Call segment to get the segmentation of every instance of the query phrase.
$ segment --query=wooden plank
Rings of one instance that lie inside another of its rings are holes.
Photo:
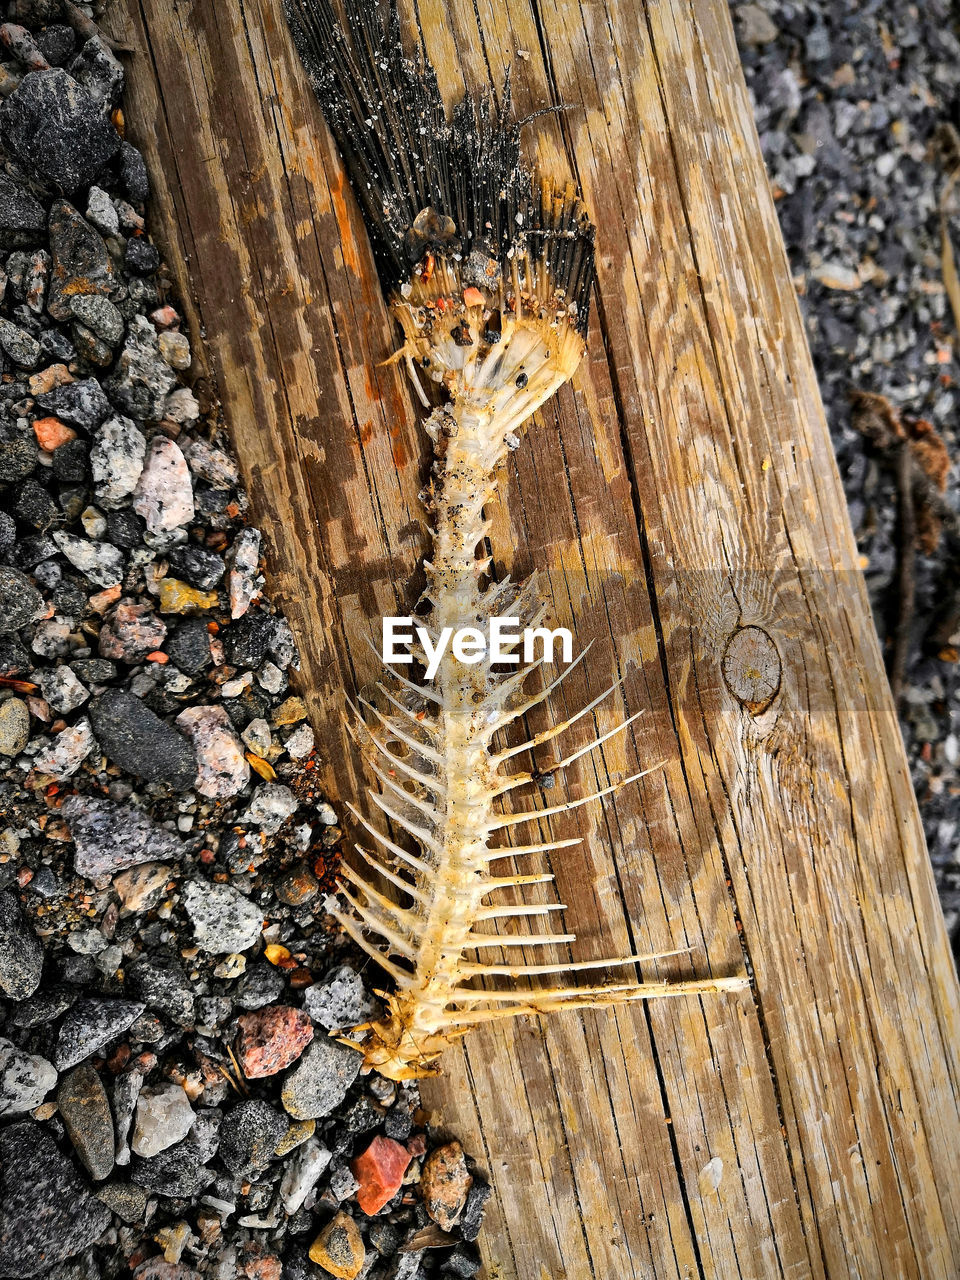
[[[586,838],[554,863],[579,955],[690,946],[663,974],[732,972],[747,958],[757,979],[755,996],[559,1017],[477,1032],[424,1095],[486,1164],[496,1190],[483,1239],[491,1276],[521,1280],[690,1276],[952,1277],[960,1273],[957,987],[840,487],[726,11],[722,0],[682,0],[643,7],[626,0],[423,0],[402,10],[410,41],[422,40],[450,97],[501,77],[512,60],[519,113],[562,101],[569,109],[532,127],[530,141],[546,172],[576,175],[599,225],[597,312],[585,365],[517,451],[492,532],[500,570],[544,569],[556,620],[597,643],[556,714],[628,672],[623,701],[596,718],[601,731],[625,710],[646,709],[631,740],[611,743],[569,783],[575,794],[660,758],[666,767],[605,805],[570,815],[555,830]],[[270,550],[273,586],[300,638],[309,697],[333,800],[357,799],[365,783],[340,731],[342,694],[374,675],[364,638],[406,598],[425,541],[417,496],[426,452],[408,391],[396,369],[379,365],[395,344],[356,210],[275,0],[127,1],[140,56],[130,63],[130,129],[147,154],[155,184],[153,223],[184,294],[195,299],[225,413]]]

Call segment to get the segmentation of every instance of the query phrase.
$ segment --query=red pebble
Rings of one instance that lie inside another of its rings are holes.
[[[352,1161],[350,1168],[360,1185],[355,1198],[364,1214],[373,1215],[389,1202],[400,1188],[404,1174],[411,1160],[409,1152],[398,1142],[378,1135],[364,1152]]]
[[[240,1031],[237,1044],[238,1058],[246,1079],[269,1077],[284,1069],[297,1059],[313,1038],[313,1026],[309,1016],[301,1010],[284,1006],[273,1006],[240,1016],[238,1020]]]

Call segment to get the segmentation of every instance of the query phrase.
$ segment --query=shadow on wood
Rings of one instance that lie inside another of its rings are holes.
[[[547,173],[576,176],[599,228],[597,313],[581,373],[530,429],[493,519],[501,572],[544,566],[555,620],[595,647],[555,712],[581,705],[616,673],[627,674],[622,705],[608,707],[579,741],[644,707],[634,738],[615,742],[569,783],[577,794],[660,758],[666,767],[604,805],[563,818],[555,833],[586,838],[553,866],[580,957],[689,947],[661,976],[753,969],[755,995],[559,1017],[477,1032],[424,1094],[489,1171],[495,1191],[482,1241],[490,1275],[506,1280],[772,1276],[955,1277],[960,1271],[957,987],[901,744],[727,14],[720,0],[634,5],[621,0],[422,0],[402,7],[411,43],[422,38],[448,96],[501,78],[513,61],[518,114],[563,101],[570,109],[537,122],[528,142]],[[129,65],[131,132],[149,158],[155,186],[153,225],[206,338],[223,407],[270,552],[273,590],[298,634],[328,790],[335,803],[359,797],[365,785],[339,724],[343,695],[375,674],[366,642],[384,613],[402,612],[424,540],[417,495],[427,452],[403,375],[381,363],[396,345],[350,191],[274,0],[128,0],[129,30],[141,52]]]

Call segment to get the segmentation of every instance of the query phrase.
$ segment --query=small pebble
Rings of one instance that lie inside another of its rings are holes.
[[[299,1057],[313,1038],[313,1026],[308,1016],[301,1010],[284,1006],[273,1006],[239,1016],[238,1023],[240,1031],[237,1043],[237,1056],[246,1079],[270,1077],[287,1068]]]
[[[182,896],[185,910],[193,925],[196,944],[207,953],[219,954],[245,951],[259,940],[264,918],[258,907],[232,886],[191,880],[183,889]]]
[[[197,758],[198,770],[195,787],[202,795],[215,800],[229,799],[245,788],[250,776],[250,768],[245,758],[242,745],[225,710],[220,706],[193,706],[181,712],[174,723],[192,740]]]
[[[9,999],[21,1002],[33,995],[39,985],[43,963],[43,947],[30,926],[18,901],[11,891],[0,891],[0,992]]]
[[[314,1039],[303,1055],[299,1063],[286,1078],[281,1095],[284,1107],[295,1119],[310,1119],[325,1116],[342,1102],[349,1088],[359,1073],[362,1062],[362,1055],[330,1038]]]
[[[57,1092],[58,1109],[68,1135],[81,1161],[94,1181],[98,1181],[108,1177],[113,1170],[115,1139],[113,1117],[99,1073],[90,1065],[84,1064],[74,1069],[61,1079]]]
[[[150,533],[160,533],[179,528],[193,519],[195,512],[192,484],[189,469],[181,451],[175,443],[163,436],[155,436],[151,442],[135,493],[133,505],[136,512],[143,517]]]
[[[0,1116],[13,1116],[31,1111],[40,1106],[44,1099],[57,1082],[57,1073],[53,1065],[43,1057],[27,1053],[9,1040],[0,1037]]]
[[[196,1115],[183,1089],[176,1083],[143,1088],[137,1102],[134,1127],[130,1145],[134,1154],[150,1158],[185,1139],[196,1119]]]
[[[362,1211],[371,1216],[379,1212],[399,1191],[411,1157],[406,1148],[396,1141],[377,1135],[364,1151],[351,1162],[350,1168],[359,1185],[356,1197]]]
[[[27,703],[20,698],[11,697],[0,703],[0,755],[15,756],[24,750],[29,740],[30,732],[30,718]]]

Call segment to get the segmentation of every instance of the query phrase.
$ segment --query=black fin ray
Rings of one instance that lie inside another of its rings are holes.
[[[505,277],[527,259],[536,269],[544,265],[557,292],[574,303],[577,329],[585,332],[593,279],[593,225],[572,189],[537,182],[521,159],[521,122],[514,120],[509,72],[497,102],[489,88],[478,95],[467,94],[447,117],[434,69],[426,62],[418,64],[403,52],[397,0],[343,0],[345,26],[339,22],[332,0],[285,0],[288,21],[297,47],[343,157],[371,237],[380,276],[388,293],[405,283],[428,251],[459,265],[474,251],[497,262]]]

